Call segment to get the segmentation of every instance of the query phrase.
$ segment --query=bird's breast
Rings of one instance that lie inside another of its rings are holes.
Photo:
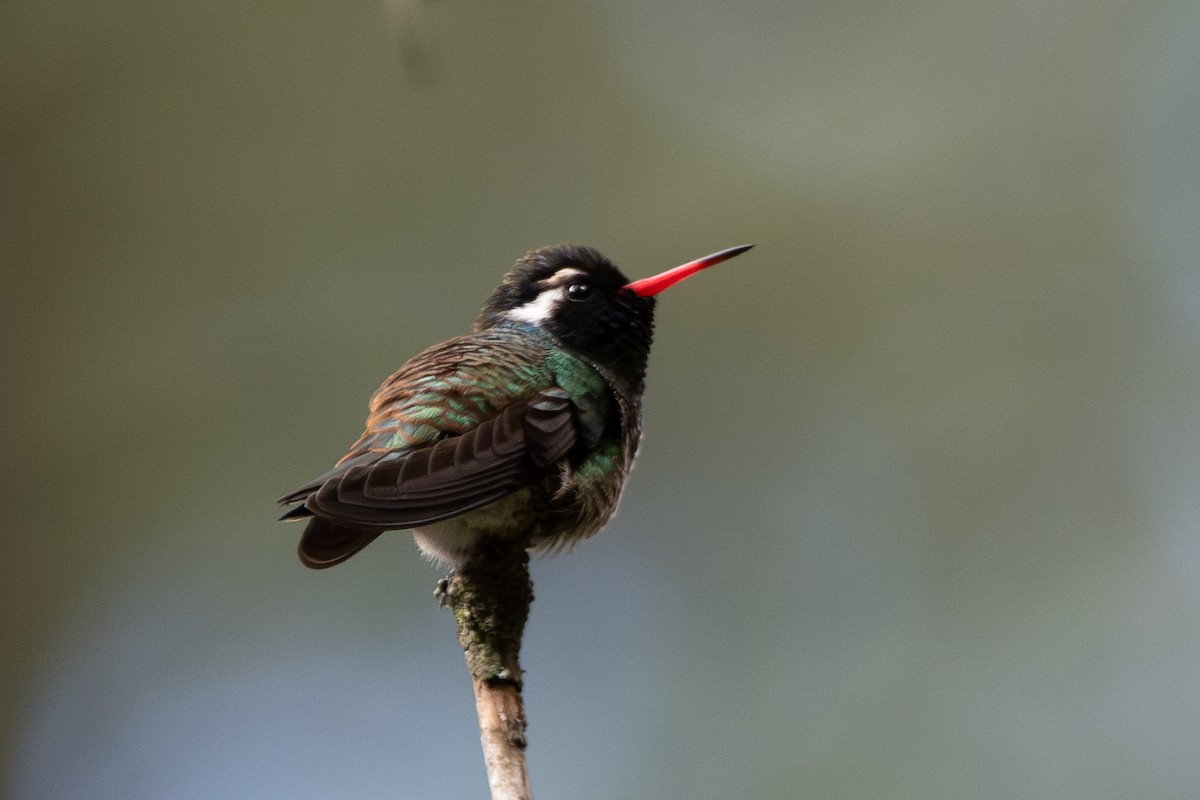
[[[482,537],[509,538],[526,534],[532,530],[537,515],[530,489],[525,489],[480,508],[433,524],[412,529],[414,540],[423,554],[445,566],[458,567],[473,550]]]

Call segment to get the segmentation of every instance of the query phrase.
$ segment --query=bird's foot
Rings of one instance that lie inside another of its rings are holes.
[[[439,606],[443,608],[451,606],[453,602],[452,580],[454,576],[454,572],[452,572],[438,581],[434,593],[434,597],[439,601]]]

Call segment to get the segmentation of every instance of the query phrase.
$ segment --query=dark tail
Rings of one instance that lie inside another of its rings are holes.
[[[301,561],[305,566],[315,569],[323,569],[342,563],[372,542],[382,531],[344,526],[320,517],[313,517],[309,522],[299,542],[298,553]]]

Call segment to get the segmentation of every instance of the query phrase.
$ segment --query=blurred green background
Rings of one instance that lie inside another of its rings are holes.
[[[465,329],[504,270],[526,249],[563,240],[598,247],[635,277],[747,240],[758,249],[664,295],[646,402],[646,440],[621,513],[603,536],[533,567],[537,593],[525,651],[533,781],[537,796],[583,798],[1178,798],[1200,793],[1200,101],[1200,5],[1193,2],[634,3],[462,2],[73,3],[9,0],[0,11],[0,301],[4,533],[0,585],[5,655],[0,676],[1,791],[14,798],[483,797],[486,791],[468,680],[449,617],[429,596],[438,574],[400,533],[329,573],[304,571],[292,553],[299,528],[275,525],[274,497],[324,470],[360,432],[369,393],[411,353]]]

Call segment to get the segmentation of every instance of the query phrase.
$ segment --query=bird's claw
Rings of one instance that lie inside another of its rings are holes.
[[[451,582],[453,577],[453,571],[450,574],[438,581],[434,592],[434,596],[438,601],[440,607],[444,608],[452,605],[453,598],[453,594]]]

